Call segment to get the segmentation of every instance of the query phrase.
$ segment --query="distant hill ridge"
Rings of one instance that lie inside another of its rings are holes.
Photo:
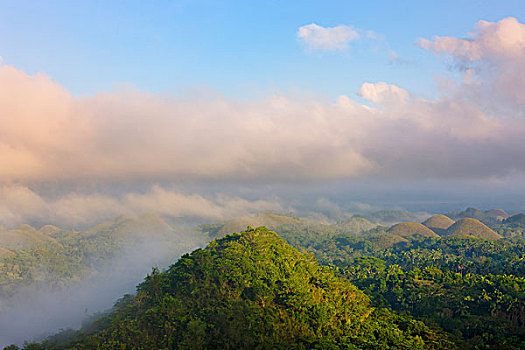
[[[525,225],[525,214],[515,214],[517,215],[513,215],[507,218],[503,221],[504,224],[517,225]]]
[[[371,213],[359,215],[358,216],[366,219],[371,222],[389,226],[396,223],[402,222],[406,222],[419,221],[425,219],[429,215],[415,213],[401,210],[389,209],[384,209]]]
[[[337,229],[342,233],[349,233],[358,234],[369,230],[374,228],[378,226],[378,224],[372,223],[366,219],[358,216],[355,216],[345,221],[338,222],[333,226]]]
[[[46,243],[54,243],[59,244],[56,240],[48,235],[38,231],[31,226],[26,224],[22,224],[14,229],[8,229],[4,228],[0,229],[0,247],[8,250],[17,249],[27,249],[40,244]]]
[[[160,235],[173,232],[173,228],[168,224],[158,215],[150,213],[146,213],[136,217],[134,217],[123,215],[110,222],[105,222],[95,226],[83,232],[77,233],[83,236],[88,237],[95,235],[98,235],[105,232],[112,235],[116,238],[147,238],[149,234]]]
[[[276,214],[276,213],[269,212],[267,213],[259,214],[254,216],[246,217],[240,217],[225,221],[219,224],[205,225],[211,237],[220,237],[225,235],[225,234],[244,231],[248,226],[253,227],[265,226],[273,230],[282,225],[291,225],[300,223],[302,220],[292,216]]]
[[[484,212],[486,216],[488,216],[497,219],[501,218],[500,220],[508,218],[510,215],[503,210],[501,209],[491,209]]]
[[[445,214],[447,216],[456,221],[460,219],[467,218],[471,218],[476,219],[487,225],[492,225],[501,223],[505,219],[510,216],[504,210],[500,209],[491,209],[486,211],[482,211],[477,208],[470,207],[463,211],[459,212],[452,212]]]

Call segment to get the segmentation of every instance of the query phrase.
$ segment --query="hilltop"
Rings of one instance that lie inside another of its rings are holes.
[[[361,234],[362,233],[370,230],[377,227],[378,224],[373,223],[362,217],[354,216],[348,220],[339,222],[334,225],[335,228],[338,232],[343,233]]]
[[[451,226],[450,226],[446,232],[446,236],[474,236],[480,238],[493,240],[502,238],[502,236],[497,233],[478,220],[470,218],[466,218],[459,220]]]
[[[423,222],[422,224],[435,232],[440,235],[443,235],[447,229],[455,223],[454,220],[453,220],[448,217],[444,215],[433,215],[433,216]]]
[[[38,231],[30,225],[24,224],[12,229],[7,229],[4,227],[0,227],[0,248],[9,250],[20,249],[26,249],[46,243],[57,243],[56,240],[51,237],[44,232]]]
[[[393,235],[396,235],[403,238],[410,239],[421,237],[432,237],[439,238],[439,235],[427,227],[419,223],[413,222],[403,222],[398,224],[394,225],[387,230],[387,232]]]
[[[347,281],[336,277],[330,269],[318,265],[314,259],[297,251],[276,234],[262,227],[213,241],[205,248],[184,256],[164,273],[155,271],[138,287],[136,296],[127,296],[118,303],[111,314],[80,331],[69,345],[46,343],[50,347],[85,349],[111,344],[112,348],[135,348],[138,343],[141,348],[184,348],[219,349],[257,348],[296,349],[315,348],[348,349],[407,348],[413,349],[438,348],[441,343],[446,341],[419,321],[393,314],[383,309],[372,308],[368,297]]]

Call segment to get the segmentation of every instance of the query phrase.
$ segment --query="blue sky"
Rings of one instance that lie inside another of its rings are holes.
[[[30,73],[44,72],[75,95],[88,94],[113,90],[114,84],[131,83],[144,91],[180,93],[188,89],[211,88],[235,98],[255,97],[270,93],[313,93],[333,97],[343,94],[354,95],[363,82],[387,81],[424,96],[432,96],[435,92],[434,77],[447,68],[446,63],[415,45],[417,38],[430,38],[435,35],[464,37],[478,20],[496,21],[512,15],[522,22],[525,9],[524,1],[374,1],[368,2],[346,1],[56,1],[0,1],[0,30],[5,34],[0,37],[1,55],[6,63]],[[298,27],[313,23],[325,26],[349,25],[363,31],[372,30],[385,39],[353,42],[347,50],[332,52],[308,52],[296,37]],[[397,63],[390,61],[388,48],[394,50],[403,62]]]

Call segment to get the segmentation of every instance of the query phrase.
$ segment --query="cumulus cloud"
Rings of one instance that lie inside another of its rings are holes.
[[[448,53],[456,57],[471,61],[481,60],[487,58],[491,59],[506,58],[519,58],[525,56],[525,25],[519,23],[516,18],[509,17],[501,20],[497,23],[493,23],[485,21],[479,21],[475,27],[475,31],[471,34],[472,38],[465,39],[450,37],[441,37],[437,36],[431,41],[424,39],[419,39],[419,45],[424,48],[439,53]]]
[[[373,177],[396,178],[492,178],[525,171],[522,151],[524,147],[525,73],[521,36],[522,25],[512,18],[495,23],[482,22],[468,45],[478,45],[473,52],[456,49],[464,39],[446,39],[456,43],[447,47],[439,38],[420,44],[433,51],[445,50],[458,59],[476,60],[477,65],[466,71],[464,80],[435,99],[427,100],[411,96],[401,87],[384,82],[363,84],[358,94],[380,107],[362,105],[343,95],[333,102],[312,98],[306,99],[274,95],[258,100],[240,101],[217,96],[178,97],[140,92],[130,89],[84,97],[73,97],[63,88],[43,74],[30,75],[7,65],[0,66],[0,183],[18,183],[90,180],[97,181],[148,181],[152,183],[165,183],[172,180],[227,180],[328,179]],[[62,198],[64,216],[75,217],[74,203],[80,203],[94,213],[101,198],[72,197]],[[104,208],[139,205],[148,206],[147,201],[136,194],[123,201],[108,198]],[[174,201],[173,196],[159,197],[159,203]],[[187,198],[189,206],[198,206],[199,199]],[[18,214],[1,207],[5,217]]]
[[[403,104],[408,100],[410,96],[408,92],[404,89],[392,84],[388,84],[385,82],[381,82],[377,83],[364,83],[361,87],[358,93],[359,96],[369,101],[380,105],[384,105]]]
[[[494,23],[480,20],[475,27],[469,38],[442,37],[436,36],[433,40],[419,39],[420,46],[437,54],[444,54],[452,57],[465,72],[464,83],[468,85],[461,93],[480,104],[491,113],[505,113],[510,116],[524,116],[525,102],[525,95],[523,91],[525,87],[525,25],[521,23],[515,18],[509,17]]]
[[[351,26],[341,25],[333,27],[323,27],[313,23],[311,24],[302,26],[298,29],[297,36],[300,39],[311,49],[333,51],[346,49],[349,45],[350,42],[360,39],[360,34]]]
[[[215,178],[318,178],[351,176],[369,168],[371,164],[357,152],[345,145],[348,134],[341,133],[334,121],[343,118],[337,107],[313,101],[292,100],[281,96],[271,96],[262,100],[241,102],[205,96],[189,99],[143,93],[130,90],[74,98],[48,77],[42,75],[30,76],[9,66],[2,66],[0,72],[0,181],[19,180],[109,179],[124,178],[128,179]]]

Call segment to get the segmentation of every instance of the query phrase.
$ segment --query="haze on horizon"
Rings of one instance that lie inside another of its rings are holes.
[[[288,4],[273,2],[251,6],[238,2],[111,2],[1,2],[0,25],[4,33],[0,41],[0,220],[5,225],[40,222],[86,225],[125,213],[153,212],[171,216],[201,216],[213,221],[262,211],[327,210],[359,211],[379,207],[395,207],[431,211],[460,209],[465,206],[500,207],[510,211],[525,210],[522,199],[525,192],[525,32],[524,5],[517,0],[472,6],[466,3],[443,2],[438,8],[413,1],[400,5],[382,1],[373,6],[340,2]]]

